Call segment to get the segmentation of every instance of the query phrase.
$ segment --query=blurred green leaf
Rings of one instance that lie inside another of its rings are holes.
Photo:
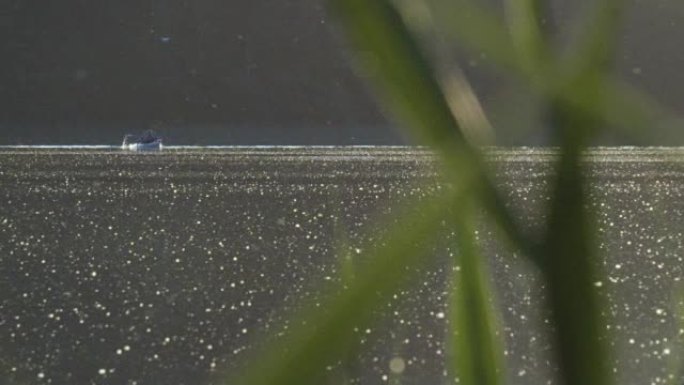
[[[665,345],[665,349],[669,349],[670,353],[665,355],[667,356],[668,372],[667,380],[663,382],[669,385],[679,385],[684,374],[682,370],[682,361],[684,357],[684,287],[680,282],[676,287],[672,296],[672,311],[675,317],[678,328],[670,342]]]
[[[463,190],[447,189],[446,193],[413,205],[397,216],[398,220],[388,221],[390,225],[382,241],[377,241],[362,248],[368,259],[356,273],[354,280],[347,282],[348,288],[329,294],[322,307],[305,310],[290,323],[291,329],[286,336],[270,344],[250,361],[243,377],[229,383],[249,385],[291,385],[321,384],[326,374],[326,367],[350,355],[350,350],[354,350],[355,338],[354,327],[363,328],[371,321],[375,312],[387,303],[388,296],[400,288],[430,260],[425,254],[434,247],[434,240],[442,233],[446,211],[458,212]]]
[[[531,249],[532,242],[521,230],[491,180],[485,164],[478,151],[467,142],[465,134],[453,115],[444,95],[429,65],[400,15],[388,0],[332,0],[331,4],[343,22],[350,37],[359,52],[364,52],[364,58],[372,57],[372,64],[366,63],[382,93],[389,109],[393,112],[418,141],[435,149],[444,163],[444,173],[455,183],[474,184],[483,205],[491,212],[497,223],[515,247],[525,251]]]
[[[517,61],[521,69],[531,78],[549,76],[548,72],[555,64],[553,59],[549,51],[546,35],[542,30],[541,22],[545,13],[543,9],[545,2],[538,0],[505,0],[507,19],[513,43],[516,51]]]
[[[335,245],[334,249],[335,253],[338,257],[340,275],[343,285],[346,285],[354,279],[355,273],[355,267],[353,254],[351,252],[351,246],[348,235],[342,226],[338,221],[335,221],[335,227],[333,233]]]
[[[587,59],[585,68],[578,68],[565,88],[566,95],[573,95],[575,99],[551,99],[552,124],[557,130],[562,153],[556,171],[556,179],[543,250],[546,258],[545,272],[548,282],[549,300],[556,328],[557,348],[562,376],[566,385],[597,384],[610,384],[612,380],[609,369],[607,339],[605,333],[605,321],[600,313],[604,303],[597,287],[603,284],[603,276],[599,271],[594,234],[593,220],[587,211],[584,170],[582,164],[582,153],[599,128],[603,128],[606,120],[591,113],[568,100],[582,100],[585,105],[594,105],[602,112],[605,98],[604,81],[610,65],[602,55],[596,53],[596,57]],[[586,48],[587,54],[593,54],[592,48]]]
[[[387,0],[335,0],[331,2],[338,14],[344,21],[347,30],[359,52],[365,53],[361,59],[367,59],[366,66],[374,80],[380,85],[379,89],[392,112],[396,113],[407,129],[421,142],[440,150],[440,155],[461,153],[466,147],[465,139],[450,110],[428,63],[423,56],[413,38],[406,29],[400,16]]]
[[[458,36],[458,42],[470,50],[476,57],[481,58],[507,70],[513,69],[518,70],[519,65],[512,40],[508,33],[506,26],[493,10],[483,6],[481,2],[470,0],[424,0],[430,11],[431,22],[443,32],[448,31],[453,36]]]
[[[466,385],[497,385],[503,383],[503,348],[500,339],[498,318],[495,313],[493,295],[489,287],[486,261],[478,251],[470,209],[466,206],[457,217],[457,233],[458,267],[454,272],[452,284],[452,298],[450,310],[451,330],[451,342],[453,374],[459,377],[459,383]]]
[[[355,267],[354,258],[351,252],[352,246],[350,240],[349,233],[343,221],[343,211],[341,205],[342,200],[339,191],[335,191],[332,197],[332,202],[334,214],[333,225],[333,247],[334,253],[338,258],[338,265],[340,277],[342,281],[342,285],[346,287],[347,283],[353,281],[355,274]]]
[[[511,27],[515,30],[510,37],[504,22],[491,10],[472,0],[430,0],[432,19],[436,29],[477,55],[482,54],[494,65],[526,81],[530,89],[548,99],[561,99],[599,120],[609,124],[608,129],[624,132],[642,143],[649,143],[648,136],[653,136],[654,126],[661,129],[666,137],[672,137],[683,128],[682,119],[673,111],[663,107],[658,101],[644,92],[615,79],[605,79],[598,90],[604,97],[602,101],[586,100],[583,92],[568,92],[568,84],[575,83],[578,77],[586,77],[586,71],[601,63],[605,66],[610,57],[615,54],[615,48],[607,46],[615,36],[620,19],[623,0],[609,0],[595,3],[596,14],[588,20],[583,33],[572,45],[563,59],[543,64],[544,60],[554,61],[535,34],[541,28],[521,25]],[[509,0],[509,7],[516,7],[508,13],[516,15],[514,23],[521,24],[540,8],[530,0]],[[532,67],[524,61],[532,61],[524,52],[531,52],[532,57],[538,55],[542,60],[540,73],[529,72]],[[522,46],[522,58],[512,47]],[[485,36],[478,36],[478,28],[486,29]]]
[[[584,187],[584,178],[580,164],[582,147],[573,140],[565,148],[558,165],[552,200],[547,227],[547,235],[541,251],[543,258],[543,270],[547,281],[548,299],[555,328],[556,345],[564,385],[611,384],[608,370],[607,347],[604,333],[605,323],[601,316],[602,300],[596,288],[602,284],[601,275],[598,271],[593,235],[595,231],[587,214]],[[571,117],[565,117],[563,122],[570,127],[576,128]]]
[[[467,79],[460,69],[456,65],[452,65],[450,69],[441,71],[439,76],[447,103],[469,142],[475,145],[492,145],[494,142],[494,134],[493,129],[475,93]]]
[[[549,303],[554,323],[556,340],[555,347],[563,381],[565,385],[606,384],[611,382],[608,366],[606,339],[604,335],[605,325],[601,315],[602,300],[594,285],[601,282],[601,275],[598,271],[593,236],[593,223],[586,210],[584,174],[581,163],[582,152],[596,131],[610,118],[605,107],[606,85],[605,81],[615,49],[619,7],[615,0],[598,1],[596,16],[584,36],[573,47],[573,61],[571,65],[564,65],[556,71],[560,80],[529,75],[532,85],[541,85],[545,91],[550,126],[555,130],[561,151],[557,167],[545,239],[539,254],[549,293]],[[540,19],[539,2],[529,0],[508,3],[513,34],[522,60],[523,68],[544,69],[542,53],[545,38],[535,22]],[[527,64],[524,57],[540,58],[538,63]]]
[[[606,70],[610,68],[617,53],[622,14],[625,6],[625,0],[601,0],[593,3],[594,9],[581,29],[582,33],[570,46],[567,53],[561,62],[563,67],[559,73],[565,76],[571,81],[579,77],[585,78],[593,73],[597,76],[602,76]]]
[[[554,322],[556,341],[555,348],[558,355],[561,376],[565,385],[600,385],[613,383],[609,370],[608,351],[604,320],[601,311],[604,305],[602,297],[597,289],[603,282],[596,253],[594,222],[587,210],[585,174],[582,163],[582,154],[591,139],[604,125],[605,119],[581,107],[593,105],[602,112],[605,98],[605,80],[611,68],[610,64],[616,44],[615,33],[618,23],[607,15],[597,14],[598,23],[604,23],[593,32],[602,34],[581,41],[576,51],[587,55],[574,68],[560,88],[561,95],[548,99],[549,122],[556,134],[561,153],[556,169],[545,239],[541,250],[542,266],[547,283],[549,296],[548,300]],[[599,3],[599,12],[606,12],[615,1],[604,0]],[[581,100],[583,104],[578,105],[575,100]]]

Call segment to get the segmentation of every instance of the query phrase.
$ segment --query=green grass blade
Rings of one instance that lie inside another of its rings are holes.
[[[373,54],[372,74],[380,89],[389,108],[404,124],[418,141],[435,149],[445,164],[447,176],[459,183],[469,183],[474,179],[482,203],[492,214],[496,221],[515,246],[525,251],[531,249],[532,242],[522,232],[489,177],[484,162],[478,152],[467,141],[462,129],[453,115],[441,89],[428,63],[398,12],[387,0],[332,0],[331,4],[343,23],[352,41],[359,51]]]
[[[390,110],[396,114],[415,138],[420,142],[440,150],[441,154],[460,154],[466,145],[463,133],[452,115],[443,95],[440,87],[434,77],[430,66],[407,29],[400,15],[387,0],[333,0],[334,9],[343,21],[347,31],[358,50],[372,57],[374,66],[365,66],[374,70],[371,74],[379,85],[378,89],[382,92]]]
[[[667,362],[668,366],[667,370],[668,374],[665,384],[670,385],[676,385],[680,384],[684,374],[682,370],[682,365],[684,357],[684,294],[682,284],[677,284],[672,297],[672,312],[675,316],[677,328],[676,334],[666,346],[671,352],[668,356]]]
[[[551,58],[548,48],[547,37],[542,28],[541,21],[546,13],[543,8],[545,3],[539,0],[505,0],[506,14],[510,31],[517,55],[517,60],[520,64],[521,68],[531,77],[544,77],[554,64]]]
[[[573,102],[580,99],[585,107],[594,105],[601,112],[605,98],[605,78],[610,69],[609,59],[616,43],[613,39],[617,24],[606,22],[595,32],[603,35],[592,37],[602,42],[595,47],[589,40],[579,51],[587,55],[578,67],[572,68],[566,83],[561,85],[559,97],[549,99],[550,122],[556,131],[561,152],[557,167],[545,238],[542,248],[543,270],[548,287],[549,303],[555,327],[556,349],[564,385],[602,385],[612,383],[609,367],[607,340],[605,334],[605,321],[600,313],[604,304],[595,284],[602,281],[597,259],[593,222],[587,211],[584,171],[581,162],[582,152],[598,129],[603,126],[604,121]],[[598,14],[598,20],[608,17]]]
[[[555,328],[556,346],[564,385],[601,385],[611,383],[608,364],[606,340],[604,335],[605,325],[601,315],[601,310],[603,303],[595,285],[602,280],[598,270],[594,243],[592,237],[594,230],[586,212],[583,174],[579,165],[580,147],[571,145],[561,156],[548,223],[547,235],[542,251],[544,258],[544,275],[547,280],[549,301]]]
[[[562,88],[568,98],[553,98],[549,100],[550,123],[556,131],[561,149],[554,182],[545,238],[541,251],[543,271],[548,286],[549,304],[554,322],[556,341],[555,345],[564,385],[603,385],[613,382],[609,372],[607,341],[605,337],[605,323],[601,314],[603,302],[594,284],[601,281],[595,249],[593,221],[587,211],[584,171],[581,162],[582,152],[603,122],[568,100],[581,100],[588,105],[595,104],[602,107],[604,99],[604,79],[609,67],[605,61],[597,59],[592,65],[575,74],[574,78]]]
[[[448,104],[459,125],[461,126],[469,142],[475,145],[492,145],[494,142],[494,131],[477,97],[468,80],[460,69],[455,65],[451,65],[449,69],[441,71],[440,77],[445,96]]]
[[[563,61],[565,65],[561,72],[569,76],[570,81],[577,77],[585,77],[589,74],[597,71],[601,73],[608,69],[612,65],[618,46],[620,26],[625,4],[625,0],[602,0],[596,2],[594,11],[586,24],[581,29],[582,33],[578,39],[574,41]]]
[[[564,110],[560,115],[559,125],[561,130],[583,130],[585,135],[589,135],[590,127],[599,127],[611,117],[607,113],[616,113],[606,109],[606,96],[611,85],[607,80],[607,76],[612,70],[612,64],[619,42],[617,36],[619,29],[623,4],[623,0],[603,0],[598,2],[589,24],[584,30],[582,37],[575,43],[570,51],[571,57],[564,61],[565,65],[560,69],[561,81],[555,97],[549,99],[560,104],[560,109]],[[587,143],[577,142],[571,138],[566,137],[564,143],[569,151],[574,152],[569,146],[583,146]],[[589,116],[593,113],[587,113],[594,106],[604,116]],[[569,119],[571,124],[566,124],[562,119]],[[577,136],[582,134],[572,134]]]
[[[354,258],[351,252],[351,246],[348,234],[343,224],[339,223],[341,216],[337,216],[335,219],[333,231],[334,249],[335,253],[338,257],[338,264],[339,274],[343,284],[346,285],[354,279],[355,271]]]
[[[338,258],[338,266],[340,279],[342,280],[342,286],[346,287],[347,283],[354,279],[355,269],[354,257],[351,252],[352,248],[349,232],[344,222],[341,192],[336,189],[333,193],[331,199],[332,208],[334,213],[333,226],[333,252]]]
[[[470,0],[424,0],[431,12],[431,21],[441,30],[447,30],[452,34],[459,37],[458,42],[471,51],[479,58],[483,58],[505,69],[519,69],[519,64],[513,43],[504,22],[492,10],[482,6],[481,2]]]
[[[497,318],[493,306],[493,296],[489,287],[486,263],[478,251],[471,218],[466,207],[458,217],[457,235],[458,262],[459,268],[454,271],[451,307],[450,306],[452,366],[454,374],[458,376],[460,385],[498,385],[503,383],[503,350],[500,338]]]
[[[592,18],[586,33],[572,45],[571,54],[566,55],[563,69],[552,70],[553,63],[540,64],[548,71],[546,78],[530,71],[520,60],[513,47],[522,45],[531,47],[524,50],[535,52],[539,43],[532,33],[524,30],[534,28],[521,26],[516,38],[511,37],[493,12],[470,0],[449,1],[445,0],[430,0],[434,24],[438,30],[467,48],[475,55],[484,54],[490,63],[514,74],[526,82],[532,89],[548,99],[561,99],[598,120],[611,124],[610,129],[618,130],[647,144],[654,128],[654,121],[666,137],[679,138],[676,134],[683,125],[682,119],[673,111],[664,107],[650,96],[617,80],[610,79],[601,86],[604,100],[599,103],[586,101],[582,92],[567,93],[567,84],[575,80],[593,66],[606,62],[615,49],[605,48],[613,34],[608,28],[615,28],[619,21],[621,0],[605,0],[599,7],[599,15]],[[486,30],[486,39],[477,35],[480,27]],[[531,16],[523,16],[520,22]],[[550,55],[542,57],[550,61]],[[529,39],[531,43],[520,43]],[[489,51],[499,50],[496,54]],[[513,4],[517,0],[508,0]],[[531,0],[520,0],[525,3]],[[601,20],[607,20],[603,25]],[[508,44],[507,48],[500,47]]]
[[[585,175],[581,162],[582,152],[598,129],[602,127],[605,119],[588,112],[589,108],[580,106],[593,106],[605,114],[604,106],[607,75],[611,69],[611,63],[617,42],[615,38],[618,19],[616,15],[619,1],[605,0],[600,3],[593,26],[585,40],[580,42],[574,53],[582,56],[575,64],[563,72],[565,76],[555,97],[549,97],[550,123],[557,133],[561,151],[557,167],[545,238],[541,251],[543,271],[548,287],[548,301],[555,327],[555,348],[558,358],[561,376],[565,385],[606,385],[612,383],[609,367],[608,351],[605,323],[601,311],[604,305],[596,284],[602,281],[597,258],[593,222],[587,210]]]
[[[376,241],[367,247],[366,255],[371,257],[356,273],[354,279],[347,283],[347,289],[332,293],[322,307],[303,312],[291,322],[292,328],[285,337],[271,344],[250,361],[243,377],[230,382],[247,385],[319,385],[324,378],[326,366],[348,356],[354,347],[354,327],[364,328],[372,319],[373,313],[385,304],[389,295],[397,290],[429,260],[423,253],[433,247],[434,241],[443,230],[445,210],[458,210],[461,192],[449,188],[449,193],[421,202],[406,210],[389,228],[383,241]]]

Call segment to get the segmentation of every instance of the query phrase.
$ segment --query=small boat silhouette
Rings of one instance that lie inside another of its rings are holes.
[[[137,151],[156,151],[161,150],[162,146],[162,139],[158,136],[151,130],[147,130],[141,135],[137,135],[129,134],[125,135],[123,141],[122,145],[122,149],[126,150]]]

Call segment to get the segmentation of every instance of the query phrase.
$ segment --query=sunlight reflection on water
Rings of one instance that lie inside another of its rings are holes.
[[[364,230],[380,214],[390,212],[393,204],[409,197],[426,196],[439,188],[432,155],[423,149],[406,147],[265,147],[165,148],[162,153],[139,155],[108,148],[4,148],[0,150],[0,243],[0,369],[11,380],[32,383],[196,383],[208,380],[217,368],[236,370],[261,333],[279,331],[289,313],[305,297],[318,304],[313,282],[331,286],[340,280],[340,266],[332,254],[337,246],[333,234],[345,233],[352,255],[364,256],[358,246],[371,236]],[[608,293],[615,368],[621,384],[663,383],[680,349],[681,330],[672,305],[679,300],[684,234],[684,149],[602,149],[589,152],[591,209],[595,215],[606,277],[595,285]],[[447,250],[436,250],[435,263],[409,288],[396,294],[381,312],[382,326],[357,331],[363,346],[358,362],[345,369],[365,383],[380,383],[400,374],[405,385],[443,382],[446,285],[449,258]],[[509,384],[545,383],[553,377],[544,325],[537,279],[527,265],[498,244],[486,227],[477,234],[490,259],[500,309],[503,313]],[[500,183],[521,219],[531,230],[540,226],[554,151],[531,149],[490,149],[488,155]]]

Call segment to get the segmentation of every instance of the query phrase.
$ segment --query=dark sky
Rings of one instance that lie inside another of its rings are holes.
[[[164,135],[169,144],[399,144],[402,140],[383,116],[364,81],[353,72],[344,43],[333,26],[321,0],[170,0],[160,1],[48,0],[40,1],[0,0],[0,144],[118,143],[125,132],[154,128]],[[674,0],[635,1],[625,31],[619,63],[622,73],[678,111],[684,110],[684,51],[681,45],[684,22],[684,8]],[[528,104],[515,86],[494,72],[481,70],[475,56],[462,58],[486,107],[496,111],[510,109],[524,125]],[[515,134],[501,130],[501,143],[528,144],[538,143],[540,135],[523,130]],[[575,14],[557,5],[555,23],[568,25]],[[629,139],[619,138],[613,141],[629,143]]]

